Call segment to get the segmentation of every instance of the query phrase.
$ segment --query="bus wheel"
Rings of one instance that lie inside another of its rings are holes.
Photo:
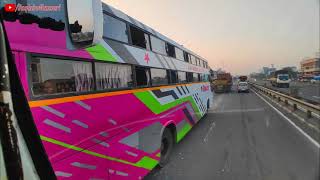
[[[174,139],[173,134],[170,130],[169,128],[166,128],[163,133],[161,141],[161,147],[160,152],[161,154],[159,164],[160,167],[164,167],[169,161],[170,159],[170,155],[173,149],[175,143]]]

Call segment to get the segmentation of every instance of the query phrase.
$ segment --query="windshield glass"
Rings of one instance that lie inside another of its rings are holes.
[[[289,76],[287,75],[278,75],[278,77],[279,79],[284,81],[289,80]]]

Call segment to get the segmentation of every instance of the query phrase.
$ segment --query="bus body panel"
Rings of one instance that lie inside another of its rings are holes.
[[[161,133],[163,129],[168,122],[173,121],[177,129],[177,141],[180,141],[185,135],[200,119],[204,114],[206,110],[206,106],[198,96],[203,94],[199,91],[192,90],[195,94],[189,94],[184,98],[171,101],[155,98],[155,102],[148,102],[155,95],[150,91],[145,91],[121,95],[82,100],[80,105],[77,97],[71,102],[56,104],[38,103],[43,105],[31,108],[40,134],[50,159],[53,163],[54,169],[56,164],[65,164],[61,170],[59,165],[55,171],[67,170],[66,165],[71,168],[69,162],[64,159],[68,157],[77,158],[78,156],[94,156],[94,155],[106,160],[104,164],[108,164],[110,158],[114,158],[117,160],[112,160],[110,167],[117,171],[117,166],[112,166],[115,164],[133,164],[124,172],[130,175],[135,172],[140,170],[146,173],[154,167],[159,159],[156,155],[159,153]],[[198,89],[202,84],[195,84],[186,87],[192,89]],[[82,173],[87,173],[85,169],[75,173],[78,175]],[[67,146],[71,146],[78,149],[77,151],[71,150]],[[141,163],[146,157],[148,165]],[[169,109],[170,103],[177,104],[177,105]],[[88,161],[95,166],[99,166],[92,160]],[[82,155],[82,151],[88,149],[88,153]],[[90,110],[81,106],[90,107]],[[78,126],[80,121],[82,126]],[[61,146],[54,148],[52,146]],[[83,164],[87,164],[86,160]]]
[[[113,179],[130,178],[137,179],[146,175],[156,165],[159,160],[160,144],[160,138],[165,127],[172,123],[176,126],[177,132],[177,141],[180,141],[186,134],[204,115],[207,109],[207,103],[211,101],[210,96],[211,92],[209,83],[195,83],[193,84],[177,85],[142,89],[111,92],[45,100],[30,100],[29,104],[37,127],[46,151],[58,178],[71,177],[76,179],[83,178],[100,178],[105,179],[105,174],[103,174],[107,168],[109,174]],[[16,59],[17,68],[26,93],[30,93],[30,89],[27,76],[26,53],[22,52],[14,52]],[[165,93],[157,97],[154,92],[159,90],[162,92],[173,92],[170,96]],[[175,95],[179,99],[174,99]],[[30,94],[27,95],[30,99]]]

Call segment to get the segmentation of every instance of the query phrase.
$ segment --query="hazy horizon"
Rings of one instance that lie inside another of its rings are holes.
[[[271,0],[267,1],[247,0],[236,0],[232,1],[218,0],[202,0],[201,2],[194,0],[164,0],[160,1],[152,0],[103,0],[108,4],[139,20],[140,21],[188,48],[208,60],[212,69],[222,68],[234,74],[247,74],[252,72],[256,72],[264,66],[271,66],[272,63],[278,68],[286,66],[296,66],[299,70],[299,62],[306,57],[314,57],[319,50],[319,0]]]

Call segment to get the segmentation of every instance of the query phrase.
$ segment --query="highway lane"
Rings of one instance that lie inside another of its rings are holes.
[[[272,86],[270,82],[266,81],[256,81],[255,83],[259,84],[260,85],[265,85],[270,88],[286,93],[290,93],[290,89],[291,88],[297,88],[298,90],[298,97],[300,97],[303,99],[307,100],[307,101],[320,104],[320,84],[312,84],[308,82],[292,82],[290,83],[290,88],[285,88],[277,88]]]
[[[319,149],[309,141],[273,109],[252,92],[248,94],[239,94],[235,93],[225,94],[220,94],[215,97],[215,104],[208,116],[193,128],[183,141],[176,145],[170,163],[162,169],[158,168],[144,179],[148,180],[192,180],[197,179],[202,180],[209,180],[213,179],[224,180],[319,180]]]

